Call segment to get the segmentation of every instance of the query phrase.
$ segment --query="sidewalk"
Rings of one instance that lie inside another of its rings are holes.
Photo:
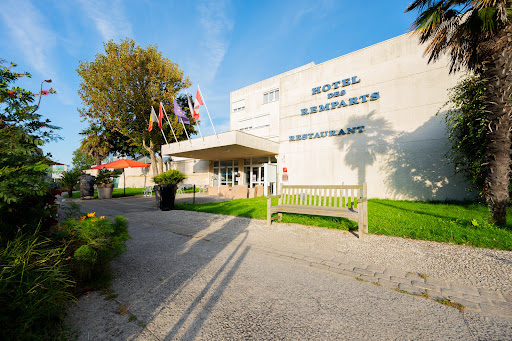
[[[237,243],[242,236],[237,225],[247,226],[243,230],[249,232],[244,244],[252,246],[252,250],[283,260],[289,261],[377,284],[383,287],[403,291],[417,295],[427,295],[434,299],[451,300],[473,310],[489,314],[512,318],[512,252],[477,248],[433,242],[418,241],[386,236],[369,235],[362,241],[350,232],[291,224],[274,223],[268,228],[265,221],[252,219],[186,211],[174,211],[164,212],[157,210],[154,198],[131,197],[112,200],[76,201],[89,211],[107,209],[121,215],[131,212],[153,212],[157,221],[163,218],[172,223],[161,226],[154,226],[181,235],[218,243]],[[198,203],[218,201],[223,198],[200,195],[195,198]],[[191,194],[177,196],[177,203],[184,201],[191,202]],[[140,221],[129,218],[130,224],[147,223],[143,217]],[[226,224],[233,228],[225,229]]]

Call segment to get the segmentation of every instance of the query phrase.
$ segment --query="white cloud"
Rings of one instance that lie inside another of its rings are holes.
[[[0,15],[10,31],[13,42],[22,53],[24,57],[31,67],[46,77],[50,78],[55,76],[55,71],[49,61],[51,59],[50,54],[56,43],[56,35],[53,31],[49,30],[42,15],[29,1],[23,0],[9,0],[2,5],[2,9]]]
[[[203,2],[198,4],[199,20],[203,31],[201,36],[200,51],[200,55],[205,57],[206,61],[201,66],[201,72],[203,80],[208,83],[214,79],[219,68],[223,61],[229,45],[228,36],[233,29],[234,23],[228,14],[228,1],[213,1],[211,2]]]
[[[87,16],[92,20],[103,39],[105,41],[112,39],[121,39],[127,37],[131,37],[133,33],[131,24],[125,16],[123,6],[120,0],[109,1],[95,0],[79,0]]]

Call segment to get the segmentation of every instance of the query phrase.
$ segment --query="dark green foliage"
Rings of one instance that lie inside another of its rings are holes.
[[[49,182],[46,175],[49,162],[42,152],[41,147],[44,142],[57,138],[53,131],[59,127],[52,126],[49,120],[43,120],[36,110],[38,106],[33,104],[36,95],[28,91],[12,85],[20,77],[31,77],[26,73],[16,73],[11,70],[16,64],[6,67],[0,64],[0,245],[5,243],[14,236],[18,227],[23,227],[26,232],[35,231],[41,222],[40,230],[45,231],[55,223],[56,208],[54,204],[54,197],[50,191]],[[46,94],[55,92],[51,89],[39,94],[39,98]]]
[[[7,243],[5,247],[0,250],[0,340],[47,340],[54,339],[63,332],[60,323],[67,303],[73,299],[69,289],[75,284],[68,275],[62,262],[66,245],[55,246],[47,239],[36,233],[24,235],[19,231],[15,238]]]
[[[458,83],[455,87],[451,89],[449,100],[445,105],[450,105],[454,108],[447,111],[445,118],[452,150],[447,155],[454,165],[456,173],[461,173],[471,185],[471,190],[478,190],[482,195],[485,193],[486,161],[487,139],[487,130],[485,104],[486,104],[485,93],[486,86],[484,81],[478,76],[469,76]]]
[[[186,177],[185,175],[179,171],[174,169],[172,169],[153,177],[154,182],[157,184],[162,185],[173,184],[177,184],[187,178]]]
[[[107,169],[101,169],[95,179],[95,184],[100,185],[105,185],[110,184],[113,182],[112,177],[117,176],[117,175],[115,172],[106,170]]]
[[[80,177],[82,175],[81,171],[77,170],[69,170],[71,171],[66,171],[62,173],[62,176],[60,180],[61,185],[67,189],[68,193],[68,197],[71,197],[72,195],[73,188],[79,183]]]

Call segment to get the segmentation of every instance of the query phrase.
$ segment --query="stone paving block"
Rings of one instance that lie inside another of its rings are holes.
[[[478,288],[478,293],[479,291],[480,296],[484,297],[490,300],[497,301],[501,301],[505,302],[506,300],[501,293],[497,291],[493,291],[487,290],[480,288]]]
[[[459,293],[466,294],[475,296],[479,296],[479,293],[477,288],[459,284],[451,283],[450,284],[450,289],[456,292],[461,292]],[[455,295],[458,296],[460,295]]]
[[[335,257],[330,260],[337,263],[349,264],[347,263],[349,262],[348,258],[342,257],[344,258],[340,257]]]
[[[429,284],[424,283],[424,281],[422,281],[412,280],[412,286],[418,287],[418,288],[427,290],[427,289],[435,291],[439,291],[440,290],[437,286]]]
[[[316,268],[324,270],[329,270],[329,266],[328,266],[324,264],[319,263],[311,262],[310,266]]]
[[[408,285],[412,285],[412,281],[404,278],[402,277],[390,276],[390,280],[394,282],[408,284]]]
[[[374,275],[375,277],[384,279],[389,280],[390,278],[390,276],[386,275],[382,272],[376,272]]]
[[[512,293],[509,293],[501,292],[502,296],[504,297],[507,302],[512,303]]]
[[[368,276],[372,276],[373,277],[375,273],[372,271],[367,270],[362,268],[355,267],[353,270],[355,273]]]
[[[461,304],[466,308],[469,308],[475,310],[480,310],[480,304],[473,302],[469,301],[459,297],[449,296],[448,299],[449,299],[456,303]]]
[[[357,268],[366,269],[368,265],[369,264],[366,264],[358,262],[350,261],[348,264],[348,265],[354,267],[352,268]]]
[[[438,287],[445,288],[449,288],[449,284],[445,281],[441,279],[431,277],[427,277],[425,280],[426,285],[427,284],[430,284]]]
[[[461,298],[467,301],[469,301],[475,303],[488,303],[489,301],[489,299],[483,296],[476,296],[464,294],[462,296],[458,296]]]
[[[405,278],[406,274],[406,272],[401,271],[387,268],[384,270],[384,274],[390,276],[390,277],[392,276],[396,277]]]
[[[330,267],[336,267],[340,264],[335,262],[325,260],[321,262],[323,263],[321,264],[324,264]]]
[[[398,283],[390,281],[385,279],[379,278],[377,282],[382,286],[387,288],[391,288],[394,289],[398,288]]]
[[[406,273],[405,278],[410,279],[412,281],[420,282],[424,282],[424,279],[420,276],[418,274],[410,273]]]
[[[411,285],[404,283],[398,283],[398,285],[399,289],[407,292],[411,294],[422,295],[422,294],[427,291],[425,290],[414,287]]]
[[[368,265],[366,268],[367,270],[375,272],[384,273],[385,269],[385,267],[384,266],[376,265]]]
[[[323,259],[309,256],[306,256],[302,259],[304,260],[312,262],[320,263],[324,260]]]
[[[426,291],[429,297],[435,300],[438,299],[440,299],[445,300],[449,298],[447,296],[442,294],[440,291],[427,289]]]
[[[289,262],[294,262],[295,260],[295,258],[290,257],[282,255],[277,254],[273,254],[272,256],[281,260]]]
[[[362,275],[360,275],[355,278],[359,278],[366,282],[375,282],[376,280],[376,278],[372,276]]]
[[[293,255],[293,253],[292,252],[288,252],[280,250],[276,250],[275,253],[285,256],[292,257]]]
[[[512,309],[508,308],[509,307],[504,307],[493,304],[487,303],[483,303],[479,305],[480,307],[482,312],[487,315],[498,316],[505,318],[512,318]]]
[[[303,265],[304,266],[311,266],[311,262],[309,261],[299,259],[295,259],[294,257],[294,263]]]
[[[352,278],[354,277],[354,273],[351,271],[349,271],[342,269],[331,267],[330,266],[329,271]]]
[[[341,269],[344,269],[342,270],[353,272],[353,269],[354,267],[350,265],[342,263],[341,263],[334,267]]]
[[[461,293],[447,288],[441,288],[441,293],[447,297],[452,296],[456,296],[461,295]]]

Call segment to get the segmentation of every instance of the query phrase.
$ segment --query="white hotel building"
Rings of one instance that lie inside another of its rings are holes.
[[[237,90],[230,93],[230,131],[206,137],[163,146],[163,154],[207,161],[209,166],[207,182],[212,189],[228,186],[232,188],[253,188],[259,185],[273,192],[282,184],[314,185],[359,184],[367,181],[369,198],[431,200],[462,199],[466,197],[466,183],[453,176],[453,166],[444,159],[450,148],[444,121],[444,111],[436,115],[448,99],[448,89],[455,86],[462,74],[448,75],[447,59],[429,64],[423,56],[425,46],[420,46],[416,37],[403,35],[319,64],[311,63]]]

